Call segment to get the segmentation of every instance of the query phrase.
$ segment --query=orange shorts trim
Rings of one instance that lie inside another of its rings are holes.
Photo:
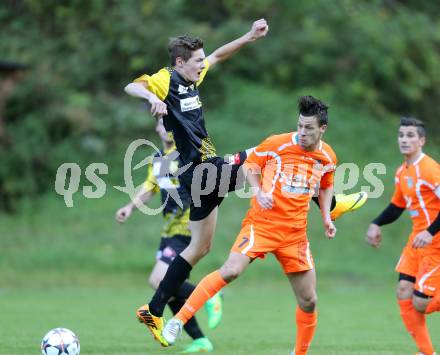
[[[422,256],[421,262],[416,279],[415,289],[424,294],[431,297],[438,293],[440,289],[440,254],[436,253],[437,254],[425,255]]]
[[[275,229],[269,230],[258,224],[248,223],[244,224],[230,251],[246,255],[252,259],[259,258],[264,258],[267,253],[273,253],[282,267],[285,273],[292,273],[310,270],[314,268],[314,263],[305,229],[293,229],[288,232]]]

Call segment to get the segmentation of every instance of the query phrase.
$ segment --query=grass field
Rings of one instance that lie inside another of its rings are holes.
[[[43,333],[52,327],[63,326],[73,329],[80,336],[83,354],[153,354],[182,349],[180,345],[189,342],[186,337],[175,348],[161,349],[135,320],[133,312],[135,307],[143,302],[150,291],[145,287],[127,286],[125,282],[117,277],[113,279],[114,287],[49,287],[18,289],[3,289],[0,295],[1,304],[5,306],[0,320],[1,332],[0,344],[1,354],[28,354],[35,353]],[[392,287],[388,284],[368,284],[348,278],[340,278],[332,280],[327,279],[318,286],[320,317],[318,330],[311,350],[311,354],[401,354],[410,353],[413,346],[403,330],[394,300]],[[287,283],[282,280],[263,276],[257,285],[251,278],[245,276],[225,291],[225,319],[218,329],[206,332],[216,346],[216,354],[285,354],[292,347],[295,328],[294,323],[294,302]],[[431,332],[436,335],[440,330],[439,318],[431,317]],[[201,324],[205,324],[205,315],[203,311],[199,316]],[[118,288],[118,279],[123,286]]]
[[[110,195],[107,201],[95,201],[77,200],[81,218],[73,208],[54,221],[53,214],[61,202],[50,199],[44,202],[46,209],[35,209],[30,213],[22,213],[21,220],[2,218],[1,229],[3,244],[1,259],[0,318],[0,354],[29,354],[38,353],[39,342],[46,331],[54,327],[67,327],[79,334],[83,354],[148,354],[173,353],[182,349],[190,340],[186,337],[172,349],[161,349],[143,327],[135,321],[134,312],[139,305],[145,303],[151,294],[146,282],[147,272],[153,261],[157,238],[145,238],[145,226],[154,233],[160,229],[160,219],[136,215],[126,226],[117,226],[112,220],[114,207],[123,202],[121,198]],[[416,350],[401,323],[394,297],[395,276],[393,266],[403,239],[389,238],[380,251],[369,249],[362,240],[363,227],[347,233],[356,214],[344,216],[338,223],[340,238],[330,242],[321,235],[319,222],[310,226],[311,241],[318,272],[319,324],[310,354],[409,354]],[[246,273],[225,291],[225,317],[218,329],[205,331],[214,343],[217,354],[288,354],[294,343],[295,326],[294,317],[295,303],[288,284],[274,258],[270,257],[252,265]],[[204,274],[220,265],[235,234],[226,232],[239,229],[239,218],[233,217],[246,208],[247,202],[231,197],[224,202],[219,221],[228,220],[231,224],[220,223],[213,253],[194,270],[192,279],[197,280]],[[440,333],[440,319],[435,315],[429,318],[434,341],[438,343],[435,334]],[[207,324],[203,310],[199,316],[201,325]],[[369,209],[368,205],[357,217],[361,220]],[[397,225],[386,230],[390,233],[403,227]],[[312,219],[317,218],[316,209],[312,208]],[[85,235],[85,224],[92,234]],[[93,218],[89,220],[83,216],[91,215],[94,210]]]
[[[99,200],[84,199],[79,191],[74,197],[74,208],[66,208],[61,197],[52,192],[36,200],[24,200],[19,214],[11,216],[0,215],[0,355],[17,354],[38,354],[41,338],[49,329],[62,326],[72,329],[80,337],[82,354],[158,354],[179,352],[188,341],[187,336],[172,349],[161,349],[135,320],[134,310],[148,300],[152,293],[146,282],[159,241],[161,218],[136,214],[122,227],[113,220],[116,209],[127,202],[127,196],[112,188],[112,184],[120,185],[121,165],[110,165],[106,195]],[[391,194],[394,171],[401,161],[396,145],[396,122],[383,122],[356,112],[332,108],[332,125],[325,139],[334,146],[341,162],[355,161],[362,168],[369,162],[383,162],[387,167],[387,174],[380,177],[387,189],[381,199],[372,199],[358,212],[345,216],[337,221],[338,235],[332,242],[325,240],[319,215],[315,206],[311,207],[308,232],[318,273],[319,323],[310,354],[411,354],[417,351],[400,320],[394,294],[397,275],[393,270],[411,227],[408,216],[383,229],[384,239],[381,249],[373,251],[363,240],[368,224],[388,202]],[[290,288],[274,258],[269,256],[267,260],[255,262],[242,277],[225,290],[225,319],[215,331],[205,331],[216,347],[216,354],[259,354],[263,355],[288,354],[293,347],[295,330],[295,302]],[[292,96],[241,84],[231,91],[242,93],[240,98],[230,97],[221,110],[208,112],[208,125],[222,154],[254,145],[270,134],[294,129]],[[195,283],[205,274],[219,267],[224,260],[237,233],[249,201],[230,196],[222,205],[213,250],[193,271],[192,279]],[[440,317],[436,314],[428,318],[435,345],[440,349]],[[425,151],[439,158],[438,146],[430,144]],[[253,98],[263,96],[266,104],[262,105]],[[206,324],[203,310],[200,314],[201,325]],[[354,190],[358,190],[365,182],[362,178]],[[136,176],[142,180],[142,171]]]
[[[135,321],[134,308],[143,302],[148,292],[145,287],[115,287],[109,288],[34,288],[23,290],[1,290],[0,299],[2,306],[0,349],[0,354],[37,354],[40,340],[46,331],[54,327],[63,326],[74,330],[79,335],[83,354],[150,354],[173,353],[182,349],[190,340],[186,335],[174,348],[164,349],[154,342],[144,327]],[[337,279],[330,283],[326,282],[319,286],[319,321],[316,336],[310,354],[411,354],[415,350],[400,321],[391,285],[367,285],[347,279]],[[225,291],[225,313],[223,323],[215,330],[207,330],[206,334],[214,343],[217,354],[259,354],[263,355],[288,354],[294,342],[295,327],[294,322],[294,302],[287,283],[265,277],[257,284],[244,278]],[[431,316],[430,328],[435,342],[440,330],[440,320]],[[199,317],[201,325],[206,324],[203,310]]]

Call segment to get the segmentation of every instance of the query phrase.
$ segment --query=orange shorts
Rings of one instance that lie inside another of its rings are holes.
[[[440,289],[440,250],[436,249],[424,248],[415,249],[411,247],[412,239],[410,237],[410,242],[404,248],[396,268],[397,272],[409,275],[416,278],[414,289],[430,297],[434,296]]]
[[[267,253],[273,253],[281,265],[285,273],[292,273],[310,270],[314,268],[314,262],[310,250],[305,229],[292,229],[288,232],[275,229],[266,229],[260,224],[245,223],[237,237],[230,252],[240,253],[248,256],[252,259],[259,258],[264,258]]]

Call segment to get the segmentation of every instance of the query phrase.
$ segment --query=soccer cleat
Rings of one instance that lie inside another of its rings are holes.
[[[350,194],[349,195],[339,194],[335,195],[336,205],[333,209],[330,214],[332,220],[335,220],[339,218],[344,214],[348,212],[354,211],[358,209],[364,205],[368,198],[368,196],[366,192],[361,191],[361,192]]]
[[[218,292],[218,293],[208,300],[205,304],[205,308],[207,312],[208,316],[208,325],[210,329],[213,329],[217,327],[221,320],[223,311],[222,310],[222,304],[223,302],[222,298],[223,296],[221,292]]]
[[[163,337],[161,334],[164,326],[164,318],[155,316],[150,313],[149,309],[149,305],[147,304],[139,308],[136,312],[137,317],[140,322],[145,324],[152,334],[153,336],[162,346],[167,347],[170,345]]]
[[[209,340],[208,338],[204,337],[196,339],[195,339],[192,343],[188,345],[182,353],[189,353],[208,352],[212,352],[214,348],[212,344]]]
[[[162,331],[162,336],[166,342],[170,345],[174,344],[178,337],[182,334],[183,322],[180,320],[176,318],[172,318],[172,319],[168,321]]]
[[[416,355],[425,355],[425,353],[419,352],[417,352]],[[432,355],[436,355],[435,351]]]

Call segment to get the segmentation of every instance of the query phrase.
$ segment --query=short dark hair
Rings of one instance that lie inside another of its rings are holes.
[[[312,96],[301,96],[298,101],[298,105],[299,113],[304,116],[310,117],[311,116],[316,116],[319,126],[326,125],[328,124],[328,106],[318,99],[317,99]]]
[[[172,67],[176,64],[176,58],[181,57],[185,61],[190,59],[193,51],[203,48],[203,41],[200,39],[195,37],[191,37],[187,35],[181,35],[181,36],[170,38],[168,46],[168,50],[170,57]]]
[[[400,120],[400,126],[413,126],[417,128],[417,132],[420,138],[421,137],[426,137],[426,131],[424,122],[422,120],[412,117],[401,117]]]

